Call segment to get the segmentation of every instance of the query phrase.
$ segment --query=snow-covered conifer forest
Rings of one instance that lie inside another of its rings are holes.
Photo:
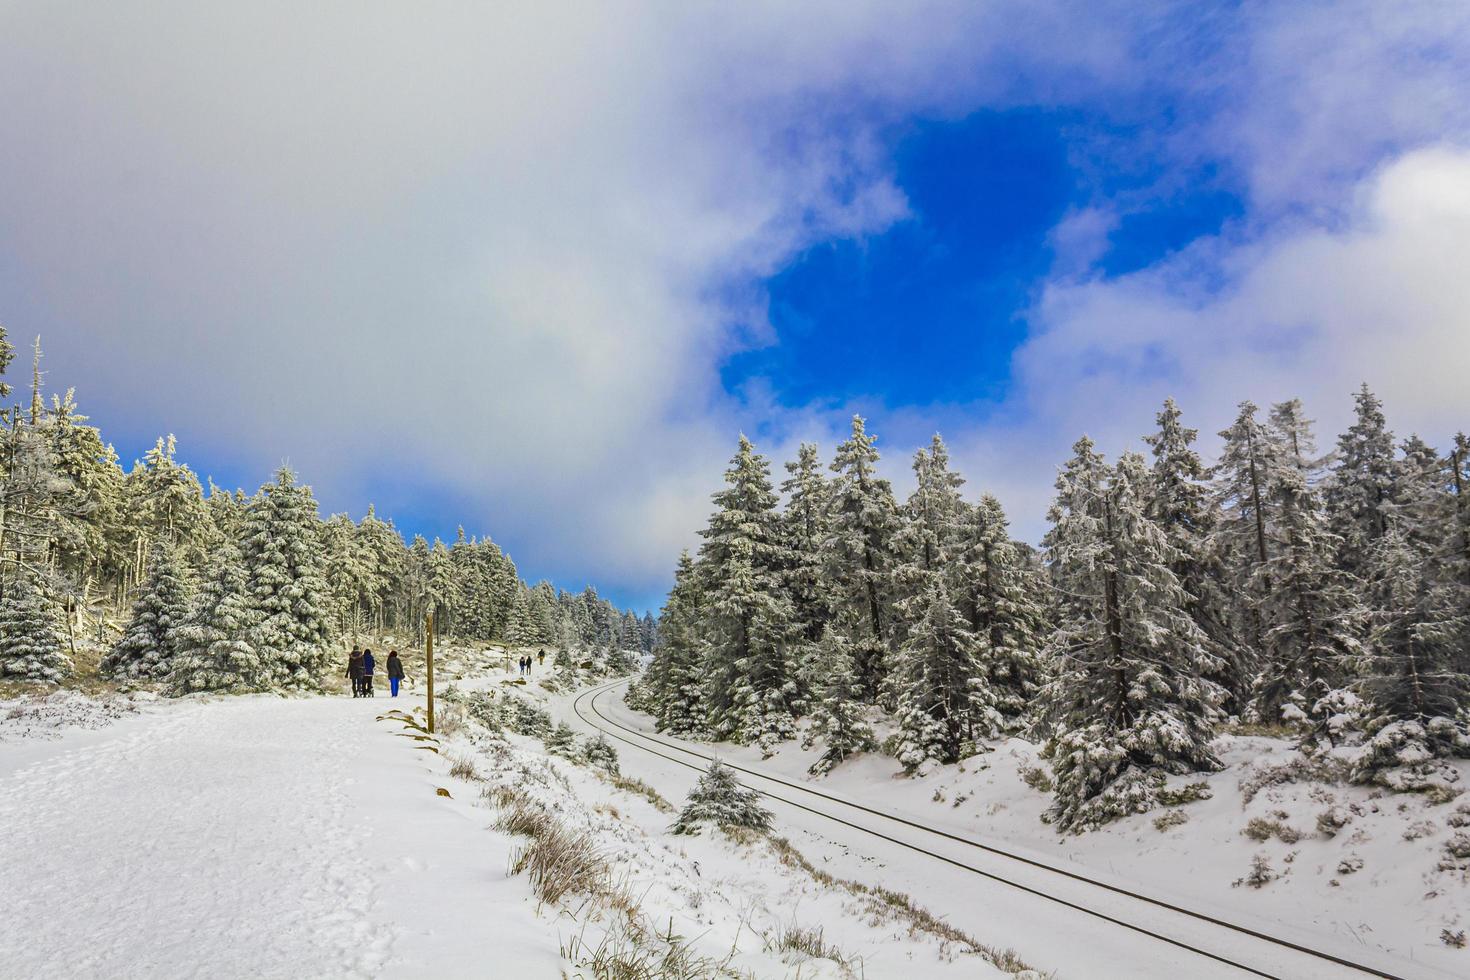
[[[359,521],[344,513],[322,518],[311,490],[285,465],[253,494],[209,485],[207,493],[168,435],[126,470],[97,427],[81,412],[75,392],[49,393],[44,389],[40,340],[36,340],[31,391],[4,417],[0,463],[0,681],[62,682],[81,674],[121,682],[149,682],[170,693],[316,690],[352,641],[387,635],[413,646],[422,636],[426,614],[433,612],[439,633],[462,642],[623,652],[650,650],[656,629],[653,617],[617,609],[589,586],[578,594],[520,580],[513,560],[487,536],[459,535],[454,542],[405,541],[389,519],[369,508]],[[0,329],[0,374],[17,354]]]
[[[890,732],[884,747],[910,774],[984,755],[1008,736],[1043,745],[1055,790],[1046,818],[1064,831],[1083,831],[1166,804],[1169,777],[1220,770],[1216,736],[1241,731],[1277,732],[1314,758],[1351,748],[1351,781],[1401,791],[1458,793],[1460,772],[1449,760],[1470,756],[1470,441],[1462,434],[1441,448],[1391,433],[1382,405],[1365,384],[1355,395],[1354,424],[1323,451],[1304,408],[1294,399],[1264,411],[1247,401],[1223,430],[1218,458],[1208,464],[1194,446],[1198,434],[1171,399],[1161,407],[1147,449],[1108,460],[1085,435],[1059,469],[1041,548],[1011,539],[999,501],[965,486],[939,436],[913,456],[914,491],[902,501],[879,474],[877,441],[859,416],[825,468],[814,446],[804,445],[778,488],[769,462],[742,436],[697,555],[681,558],[651,663],[627,700],[653,716],[660,732],[759,746],[767,756],[801,733],[824,751],[811,770],[817,775],[874,746],[874,724]]]

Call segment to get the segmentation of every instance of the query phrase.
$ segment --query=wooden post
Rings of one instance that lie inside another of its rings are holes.
[[[434,731],[434,673],[433,666],[434,620],[433,613],[431,610],[426,616],[425,626],[426,640],[426,675],[427,697],[427,729],[431,735]]]

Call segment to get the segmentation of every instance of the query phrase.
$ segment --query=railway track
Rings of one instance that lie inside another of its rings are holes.
[[[726,761],[726,765],[747,778],[741,781],[762,796],[962,870],[1252,976],[1293,980],[1302,974],[1273,966],[1270,970],[1242,961],[1239,953],[1225,953],[1165,932],[1155,924],[1145,926],[1083,901],[1063,897],[999,871],[984,869],[829,811],[824,805],[840,806],[844,814],[873,816],[892,826],[920,832],[936,840],[960,845],[1029,870],[1057,876],[1060,880],[1098,890],[1098,897],[1137,903],[1151,912],[1177,918],[1198,930],[1199,925],[1226,931],[1227,936],[1264,944],[1279,956],[1298,957],[1318,968],[1314,974],[1408,980],[1401,975],[1229,921],[993,845],[951,833],[798,783]],[[597,700],[628,681],[619,681],[583,692],[573,700],[573,710],[583,722],[620,742],[680,766],[702,772],[714,757],[663,738],[623,725],[599,709]],[[751,780],[782,788],[783,794]],[[798,793],[807,803],[790,798]]]

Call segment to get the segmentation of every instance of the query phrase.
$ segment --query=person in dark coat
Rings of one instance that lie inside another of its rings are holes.
[[[354,647],[349,656],[346,676],[352,681],[353,697],[362,697],[363,654],[358,648]]]
[[[544,667],[544,662],[546,654],[545,650],[541,649],[538,654],[538,665],[543,665]]]
[[[389,680],[391,696],[397,698],[400,684],[405,675],[402,663],[397,651],[390,651],[387,661],[387,675]]]
[[[362,684],[364,697],[373,697],[373,678],[375,666],[375,660],[370,650],[365,650],[363,656],[363,675]]]

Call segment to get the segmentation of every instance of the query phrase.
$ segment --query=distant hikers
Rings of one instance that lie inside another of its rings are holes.
[[[544,662],[546,654],[545,650],[541,649],[538,654],[538,665],[544,666]]]
[[[362,697],[362,688],[364,661],[364,654],[359,648],[355,647],[350,651],[346,675],[352,683],[353,698]]]
[[[375,660],[370,650],[365,650],[363,655],[362,670],[362,697],[374,697],[373,686],[373,678],[375,666]]]
[[[396,650],[390,652],[387,659],[387,675],[389,680],[391,696],[397,698],[400,684],[405,677],[403,666]]]

